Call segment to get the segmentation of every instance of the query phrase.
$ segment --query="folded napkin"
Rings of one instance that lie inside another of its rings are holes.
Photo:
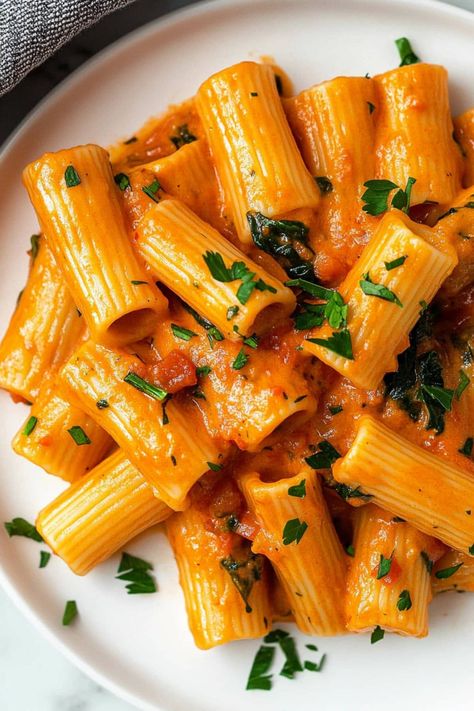
[[[61,46],[82,30],[97,22],[101,17],[128,4],[134,0],[0,0],[0,95],[8,91],[30,71],[41,63]]]

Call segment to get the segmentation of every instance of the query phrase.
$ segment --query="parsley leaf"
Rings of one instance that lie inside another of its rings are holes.
[[[272,675],[267,674],[273,662],[275,652],[275,648],[270,646],[263,645],[258,649],[251,668],[246,687],[246,690],[252,690],[256,689],[263,690],[270,690],[272,687]]]
[[[232,363],[232,368],[236,370],[239,370],[243,368],[247,363],[249,359],[249,357],[245,352],[243,348],[241,348],[238,354]]]
[[[168,392],[162,388],[154,385],[145,380],[136,374],[130,371],[123,380],[138,390],[153,398],[154,399],[162,401],[168,396]]]
[[[299,221],[281,220],[274,220],[258,212],[248,212],[247,217],[253,242],[260,249],[273,256],[287,273],[290,277],[304,277],[314,280],[313,260],[314,252],[308,244],[308,238],[309,228],[303,223]]]
[[[454,392],[456,399],[459,400],[462,394],[470,382],[470,379],[465,372],[461,369],[459,372],[459,382]]]
[[[4,525],[9,537],[18,536],[29,538],[38,542],[43,542],[43,538],[37,530],[35,526],[23,518],[19,517],[15,517],[9,522],[5,522]]]
[[[31,246],[30,251],[31,258],[33,262],[36,258],[38,254],[39,250],[40,242],[40,235],[36,234],[32,234],[30,238],[30,242]]]
[[[285,662],[280,674],[280,675],[290,679],[293,679],[296,672],[303,671],[303,667],[297,650],[295,640],[289,635],[283,637],[280,637],[278,642],[281,649],[285,656]]]
[[[406,37],[402,37],[395,40],[395,43],[399,53],[400,57],[400,67],[420,62],[420,60],[416,54],[414,53],[409,40]]]
[[[379,580],[383,578],[389,574],[392,564],[392,560],[393,552],[390,558],[386,558],[383,554],[380,555],[380,559],[376,579]]]
[[[389,271],[394,269],[404,264],[409,255],[405,255],[388,262],[384,262],[386,270]]]
[[[176,324],[172,323],[171,328],[173,335],[177,338],[188,341],[193,337],[198,335],[191,330],[183,327]]]
[[[40,559],[39,568],[41,569],[46,567],[51,557],[51,553],[47,551],[40,551]]]
[[[333,332],[331,336],[326,339],[316,338],[311,338],[307,340],[310,342],[319,345],[337,354],[350,360],[354,360],[351,337],[349,330],[346,328],[338,332]]]
[[[375,283],[371,279],[369,273],[365,273],[359,283],[360,287],[364,294],[375,296],[386,301],[393,302],[402,308],[403,306],[396,294],[386,287],[384,285]]]
[[[293,542],[299,543],[308,527],[308,524],[304,521],[300,521],[299,517],[288,521],[287,521],[284,527],[283,532],[282,540],[284,545],[289,545]]]
[[[101,399],[96,402],[96,407],[99,409],[105,409],[109,407],[109,404],[107,400],[105,399]]]
[[[158,180],[156,178],[148,185],[142,187],[142,191],[150,198],[155,202],[159,201],[156,196],[157,193],[161,186]]]
[[[223,282],[230,282],[238,280],[243,281],[236,293],[237,298],[241,304],[246,304],[251,295],[255,289],[261,291],[269,291],[276,294],[276,290],[273,286],[266,284],[261,278],[254,282],[255,273],[250,271],[244,262],[233,262],[230,268],[226,267],[222,255],[217,252],[207,251],[203,258],[213,278],[218,281]]]
[[[385,631],[378,625],[374,628],[374,629],[371,635],[371,644],[375,644],[376,643],[384,638]]]
[[[125,586],[129,594],[144,594],[155,593],[157,590],[155,582],[148,571],[154,570],[152,564],[144,560],[130,554],[123,552],[117,572],[116,579],[130,583]]]
[[[329,441],[323,439],[318,445],[319,451],[306,458],[305,461],[312,469],[328,469],[341,455],[333,446]]]
[[[435,577],[438,579],[446,579],[450,577],[456,573],[464,564],[462,561],[461,563],[444,569],[439,570],[435,572]]]
[[[325,313],[325,304],[313,304],[305,302],[301,304],[301,309],[295,316],[295,327],[297,331],[313,329],[312,328],[321,326],[324,322],[325,318],[324,311]]]
[[[396,208],[408,213],[408,208],[409,210],[412,187],[417,180],[409,176],[405,190],[403,190],[390,180],[380,179],[370,180],[363,184],[366,189],[362,196],[362,201],[364,202],[363,211],[371,215],[376,216],[381,214],[388,210],[388,202],[390,194],[393,190],[398,189],[396,194],[392,198],[391,205]]]
[[[205,366],[200,366],[196,368],[196,374],[198,377],[205,376],[209,375],[210,372],[212,372],[212,368],[207,365],[203,365]]]
[[[215,463],[211,462],[208,461],[207,464],[210,470],[216,472],[221,470],[223,465]]]
[[[33,432],[37,424],[38,420],[38,418],[34,416],[30,416],[28,419],[22,432],[23,435],[28,436]]]
[[[63,614],[62,623],[63,626],[68,626],[71,624],[78,614],[78,610],[76,601],[72,600],[66,601],[65,609]]]
[[[121,191],[125,191],[129,186],[130,188],[130,181],[128,175],[122,172],[120,172],[114,176],[114,180],[115,182],[118,186]]]
[[[70,165],[66,168],[64,176],[66,185],[69,188],[77,186],[82,182],[76,170],[73,165]]]
[[[81,426],[76,425],[68,429],[67,431],[78,446],[86,445],[90,445],[92,443],[90,439],[86,433]]]
[[[332,488],[336,491],[341,498],[345,500],[348,500],[352,498],[359,498],[369,500],[372,498],[372,494],[367,494],[362,491],[358,485],[355,489],[345,484],[340,483],[336,483]]]
[[[294,497],[301,498],[305,498],[306,494],[306,479],[304,479],[298,484],[292,486],[288,488],[288,495]]]

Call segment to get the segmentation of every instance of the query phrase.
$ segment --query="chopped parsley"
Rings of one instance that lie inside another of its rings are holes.
[[[288,495],[294,497],[301,498],[305,498],[306,494],[306,479],[304,479],[298,484],[292,486],[288,488]]]
[[[39,568],[41,569],[46,567],[51,557],[51,553],[47,551],[40,551],[40,559]]]
[[[142,559],[123,552],[117,572],[116,579],[129,582],[125,587],[129,594],[147,594],[157,592],[156,584],[149,571],[153,570],[152,564]]]
[[[69,626],[74,620],[78,614],[78,610],[76,601],[72,600],[66,601],[66,603],[63,615],[62,622],[62,626]]]
[[[409,41],[406,37],[402,37],[395,40],[395,43],[400,56],[400,67],[420,62],[419,58],[414,52]]]
[[[360,287],[364,294],[378,297],[379,298],[394,303],[400,307],[403,307],[403,305],[395,293],[382,284],[377,284],[372,281],[368,272],[367,272],[359,283]]]
[[[308,341],[321,346],[349,360],[354,360],[351,337],[349,330],[345,328],[340,331],[333,332],[331,336],[326,339],[316,338],[309,338]]]
[[[131,280],[131,284],[134,285],[144,285],[149,283],[147,281],[139,280]]]
[[[403,590],[398,597],[397,606],[397,610],[400,610],[400,612],[404,612],[406,610],[410,610],[412,604],[410,594],[408,590]]]
[[[455,574],[464,564],[462,561],[461,563],[444,569],[439,570],[435,572],[435,577],[438,579],[445,579],[449,578]]]
[[[158,180],[156,178],[148,185],[142,187],[142,191],[151,199],[155,202],[158,202],[156,195],[161,186]]]
[[[207,464],[210,470],[216,472],[221,470],[222,469],[222,465],[218,464],[219,463],[207,462]]]
[[[244,262],[233,262],[230,268],[226,267],[222,255],[217,252],[207,251],[203,258],[212,276],[216,281],[225,282],[230,282],[238,280],[242,282],[238,289],[236,294],[237,298],[241,304],[246,304],[251,295],[255,289],[259,291],[269,291],[275,294],[277,290],[272,286],[267,284],[260,278],[254,281],[255,273],[250,271]]]
[[[274,220],[258,212],[248,212],[247,217],[253,242],[259,248],[275,258],[290,277],[304,277],[314,279],[313,261],[314,252],[308,244],[308,237],[309,229],[303,222],[286,220]]]
[[[379,580],[383,578],[389,574],[391,568],[393,557],[393,553],[388,559],[382,554],[380,554],[380,559],[377,571],[376,579]]]
[[[33,432],[37,424],[38,420],[38,418],[34,416],[30,416],[28,419],[22,432],[23,435],[28,436]]]
[[[312,469],[329,469],[336,460],[341,457],[341,454],[335,449],[331,443],[326,440],[324,440],[318,443],[319,452],[315,453],[304,459],[305,461]]]
[[[105,399],[101,399],[96,402],[96,407],[99,409],[105,409],[109,407],[109,404],[107,400]]]
[[[67,430],[67,431],[78,446],[86,445],[90,445],[92,443],[90,439],[86,433],[81,426],[75,425]]]
[[[328,406],[328,408],[330,412],[333,416],[343,411],[343,406],[339,405],[335,405],[337,406]]]
[[[317,184],[322,195],[329,193],[333,191],[333,186],[331,182],[326,176],[314,177],[316,184]]]
[[[367,100],[367,104],[369,108],[369,112],[371,115],[374,111],[376,107],[375,106],[372,102],[368,101]]]
[[[304,521],[300,521],[299,517],[288,521],[286,523],[283,530],[282,540],[284,545],[289,545],[295,541],[297,545],[301,540],[309,525]]]
[[[246,687],[246,690],[252,690],[256,689],[263,690],[270,690],[272,687],[272,675],[267,674],[272,665],[275,653],[275,648],[267,645],[263,645],[258,649],[251,668]]]
[[[73,165],[70,165],[66,168],[64,176],[66,185],[69,188],[77,186],[82,182],[76,170]]]
[[[128,175],[122,172],[115,174],[114,179],[115,183],[116,183],[121,191],[125,191],[126,189],[130,187],[130,181]]]
[[[37,542],[43,542],[43,538],[37,530],[35,526],[23,518],[17,517],[12,519],[12,521],[3,523],[9,537],[18,536],[29,538]]]
[[[375,644],[376,643],[384,638],[385,632],[379,625],[377,625],[372,632],[371,637],[371,644]]]
[[[295,316],[295,327],[298,331],[311,329],[320,326],[324,323],[325,317],[324,313],[325,309],[325,304],[313,304],[304,302],[300,305],[300,309]]]
[[[355,549],[353,545],[354,544],[350,544],[345,548],[346,552],[350,557],[354,557],[355,553]]]
[[[249,603],[249,597],[255,583],[261,579],[263,568],[263,558],[260,554],[249,553],[248,557],[242,560],[229,556],[221,560],[220,564],[228,573],[233,583],[243,600],[245,605],[245,609],[247,613],[252,613],[252,608]]]
[[[197,140],[197,137],[190,132],[187,124],[184,124],[177,127],[176,134],[170,137],[170,141],[173,143],[177,150],[184,145],[188,144]]]
[[[388,262],[386,261],[384,262],[386,270],[389,271],[394,269],[404,264],[404,263],[408,257],[408,255],[404,255],[402,256],[397,258],[393,260]]]
[[[239,370],[243,368],[247,363],[249,359],[249,357],[245,352],[243,348],[241,348],[238,354],[232,363],[231,367],[235,370]]]
[[[161,401],[165,399],[168,395],[167,391],[145,380],[136,374],[130,371],[123,380],[138,390],[155,399]]]
[[[468,551],[470,555],[474,555],[474,544],[469,547]]]
[[[280,636],[278,643],[285,656],[285,662],[283,667],[280,672],[280,675],[290,679],[294,678],[295,673],[303,671],[303,667],[297,650],[295,640],[289,634],[284,636]]]
[[[202,316],[190,306],[184,302],[181,302],[183,307],[187,312],[191,314],[197,323],[206,330],[209,342],[212,350],[215,341],[220,341],[224,340],[224,336],[212,323]]]
[[[188,329],[173,323],[172,322],[171,329],[173,334],[176,338],[181,339],[185,341],[189,341],[193,337],[198,335],[191,330]]]
[[[412,188],[417,179],[409,177],[404,191],[396,184],[391,181],[383,179],[370,180],[363,184],[366,189],[362,196],[362,201],[364,202],[363,211],[371,215],[376,216],[381,214],[388,210],[388,202],[390,194],[397,189],[397,191],[390,202],[392,206],[405,212],[409,209]]]
[[[373,497],[371,494],[367,494],[362,491],[359,486],[355,488],[353,488],[345,484],[339,483],[335,483],[332,488],[336,491],[341,498],[347,501],[352,498],[360,498],[365,500],[369,500]]]
[[[207,365],[203,365],[205,366],[200,366],[196,368],[196,374],[198,377],[205,376],[209,375],[210,372],[212,372],[212,368]]]
[[[457,565],[453,565],[448,568],[444,568],[441,570],[437,570],[434,577],[439,579],[437,580],[446,580],[444,579],[449,578],[456,573],[459,569],[465,563],[458,563]]]

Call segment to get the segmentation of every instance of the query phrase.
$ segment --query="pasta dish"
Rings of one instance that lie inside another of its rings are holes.
[[[9,535],[24,535],[46,544],[76,575],[85,575],[147,529],[163,522],[176,560],[191,632],[198,648],[208,649],[233,640],[265,637],[249,677],[248,688],[270,689],[269,667],[274,643],[287,653],[286,676],[298,669],[288,633],[271,625],[293,621],[301,632],[319,637],[370,631],[373,644],[389,632],[423,638],[428,632],[428,608],[433,595],[449,590],[474,590],[474,108],[452,119],[445,67],[420,61],[406,38],[397,39],[401,66],[372,77],[336,77],[295,94],[288,76],[271,60],[245,61],[217,72],[201,84],[194,97],[169,110],[108,151],[92,143],[45,154],[25,167],[22,179],[38,220],[39,230],[31,239],[29,275],[0,346],[0,387],[31,408],[13,442],[14,451],[69,485],[39,513],[34,525],[19,517],[5,524]],[[131,594],[156,592],[151,563],[123,552],[118,572]],[[77,612],[76,602],[68,601],[62,623],[69,624]],[[41,551],[41,568],[52,553]]]

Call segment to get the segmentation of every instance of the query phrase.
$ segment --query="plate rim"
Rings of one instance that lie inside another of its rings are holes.
[[[49,91],[26,115],[0,145],[0,177],[5,162],[17,144],[30,129],[36,118],[53,103],[61,99],[61,94],[73,89],[75,83],[79,83],[100,64],[118,54],[128,45],[138,44],[157,31],[164,31],[168,28],[191,19],[196,16],[212,15],[228,8],[253,6],[257,4],[271,8],[277,4],[286,5],[290,0],[199,0],[191,5],[182,7],[150,21],[115,40],[86,61]],[[122,700],[143,711],[175,711],[169,705],[166,709],[159,701],[151,703],[129,690],[123,685],[98,671],[77,652],[72,649],[63,641],[52,627],[30,607],[24,596],[9,577],[0,560],[0,586],[14,605],[41,635],[72,664],[95,682]],[[390,7],[424,9],[442,15],[464,20],[470,23],[474,30],[474,11],[448,4],[442,0],[384,0],[384,10]],[[344,0],[356,6],[363,4],[377,8],[381,0]],[[291,0],[295,4],[306,0]]]

